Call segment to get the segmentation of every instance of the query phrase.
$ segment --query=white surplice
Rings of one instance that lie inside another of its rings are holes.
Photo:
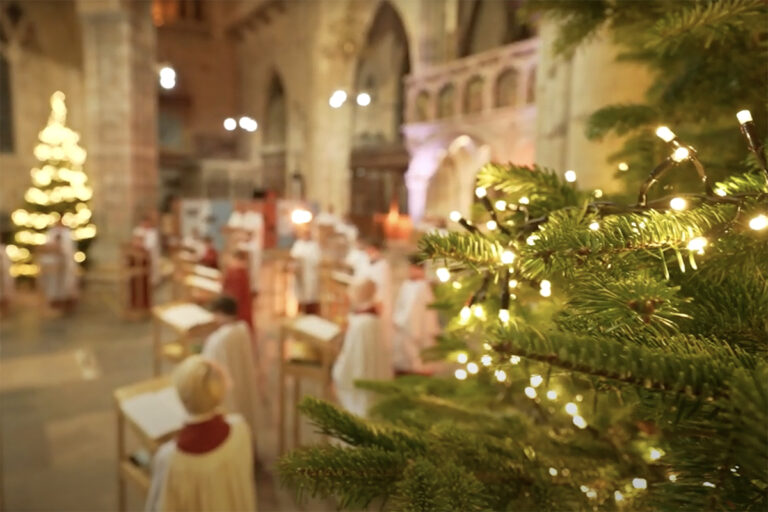
[[[391,351],[392,343],[392,285],[391,268],[388,261],[381,256],[377,261],[371,262],[362,269],[359,274],[354,277],[355,281],[368,279],[374,282],[376,286],[376,291],[375,302],[379,304],[379,315],[382,323],[381,330],[383,342]]]
[[[12,263],[6,252],[6,245],[0,243],[0,301],[11,300],[15,294],[15,283],[11,273],[11,265]]]
[[[367,267],[370,263],[370,259],[365,251],[355,247],[349,248],[349,250],[343,263],[352,269],[353,278],[360,278]]]
[[[318,269],[321,259],[321,250],[319,244],[313,240],[302,240],[300,239],[295,241],[290,251],[290,255],[297,263],[298,267],[296,272],[295,287],[296,298],[300,304],[309,304],[319,302],[319,276]]]
[[[133,235],[141,238],[143,247],[148,253],[150,257],[150,281],[153,286],[159,284],[161,277],[161,251],[159,231],[154,227],[137,226],[133,231]]]
[[[216,362],[225,369],[231,380],[231,387],[225,399],[224,404],[227,411],[240,414],[250,426],[251,433],[255,436],[257,427],[258,401],[256,370],[251,336],[249,327],[244,321],[235,321],[221,326],[208,337],[203,346],[202,355]]]
[[[191,235],[188,235],[182,238],[182,246],[186,249],[192,252],[197,260],[201,259],[204,255],[206,251],[205,243],[199,238],[197,238]]]
[[[43,291],[48,301],[68,300],[76,298],[78,294],[77,283],[77,264],[74,260],[76,248],[70,229],[64,226],[57,225],[50,228],[47,233],[47,251],[42,253],[38,260],[41,268],[41,281]]]
[[[351,413],[364,417],[376,399],[375,395],[368,391],[355,388],[354,384],[355,380],[386,380],[392,378],[392,359],[391,352],[381,339],[381,322],[378,316],[371,313],[353,313],[348,316],[349,321],[341,351],[335,362],[332,373],[337,394],[340,404]]]
[[[256,498],[251,437],[248,426],[239,415],[227,415],[226,420],[230,426],[230,431],[226,440],[214,450],[201,454],[192,454],[183,452],[177,448],[175,439],[165,443],[158,451],[154,457],[152,465],[152,481],[145,508],[147,512],[169,512],[256,511]]]
[[[422,350],[434,345],[434,338],[440,333],[437,311],[428,307],[435,300],[432,290],[427,280],[408,280],[403,282],[399,290],[394,306],[392,318],[393,328],[393,354],[394,366],[396,370],[407,372],[423,372],[432,370],[432,366],[423,363],[420,354]]]

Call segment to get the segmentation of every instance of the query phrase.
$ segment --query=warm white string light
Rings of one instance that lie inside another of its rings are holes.
[[[451,275],[450,271],[449,269],[444,267],[439,267],[435,272],[437,277],[440,281],[444,283],[451,279]]]
[[[750,229],[757,231],[765,230],[768,226],[768,216],[763,214],[759,214],[750,219],[749,224]]]
[[[684,210],[687,206],[687,202],[684,198],[680,197],[675,197],[670,200],[670,208],[676,211],[680,211]]]

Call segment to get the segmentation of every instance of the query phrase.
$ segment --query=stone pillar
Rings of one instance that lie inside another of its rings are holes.
[[[111,266],[117,262],[120,244],[127,242],[132,229],[143,215],[156,209],[157,183],[157,162],[156,133],[157,105],[155,62],[155,31],[152,24],[149,1],[137,0],[126,2],[107,0],[78,0],[83,39],[85,108],[86,127],[84,146],[89,150],[88,171],[93,180],[94,196],[93,200],[94,220],[99,231],[91,253],[96,266]]]
[[[537,121],[536,160],[539,164],[557,169],[562,173],[567,169],[574,169],[577,174],[577,185],[583,189],[601,188],[606,191],[621,191],[625,185],[614,177],[616,166],[607,162],[608,156],[622,147],[622,139],[612,135],[599,141],[588,140],[585,135],[586,123],[590,114],[605,105],[642,102],[651,80],[650,73],[643,65],[626,61],[620,62],[614,61],[618,50],[611,40],[610,34],[604,32],[577,49],[572,58],[567,60],[553,55],[552,45],[557,35],[557,25],[550,21],[545,21],[540,26],[541,49],[536,91]]]

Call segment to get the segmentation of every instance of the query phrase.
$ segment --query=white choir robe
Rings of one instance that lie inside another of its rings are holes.
[[[290,251],[291,258],[295,259],[298,265],[295,282],[295,293],[299,304],[310,304],[319,302],[319,276],[318,269],[321,259],[321,250],[319,244],[313,240],[302,240],[300,239],[295,241]]]
[[[408,280],[403,282],[398,292],[393,311],[392,319],[393,325],[393,356],[395,369],[404,372],[426,372],[434,370],[434,366],[422,362],[420,354],[422,350],[434,345],[434,340],[440,331],[437,313],[434,309],[428,307],[435,299],[428,281],[424,280]]]
[[[182,246],[186,249],[191,251],[198,260],[203,257],[206,251],[205,243],[201,239],[188,235],[183,238],[182,242]]]
[[[243,216],[241,227],[242,229],[251,233],[250,239],[244,243],[243,248],[249,255],[249,274],[251,282],[251,292],[258,292],[260,285],[259,277],[261,268],[264,243],[264,219],[261,213],[253,211],[248,211]]]
[[[256,370],[251,336],[249,327],[244,321],[235,321],[221,326],[206,339],[202,351],[202,355],[216,362],[225,369],[231,380],[231,386],[223,404],[228,412],[240,414],[248,424],[254,439],[258,428],[257,420],[258,408]]]
[[[346,237],[348,243],[351,245],[355,243],[358,237],[358,228],[353,224],[343,221],[342,221],[338,223],[337,222],[335,230],[337,233],[341,234]]]
[[[226,440],[212,451],[201,454],[190,454],[178,450],[174,439],[160,447],[153,459],[151,485],[145,508],[147,512],[167,512],[256,511],[256,498],[251,437],[248,427],[244,420],[237,415],[227,415],[226,420],[230,426],[230,431]]]
[[[328,212],[320,212],[315,218],[315,223],[320,226],[336,226],[340,220],[337,216],[332,213]]]
[[[344,263],[352,269],[353,278],[358,278],[362,276],[364,271],[370,263],[370,260],[367,254],[364,250],[352,247],[346,255]]]
[[[385,380],[393,378],[391,352],[381,338],[381,321],[377,315],[370,313],[353,313],[348,316],[349,321],[341,351],[335,362],[332,372],[333,379],[339,401],[342,407],[352,413],[362,417],[366,416],[369,409],[375,402],[375,393],[356,388],[353,383],[357,380]]]
[[[142,238],[144,248],[148,253],[150,257],[150,281],[153,286],[159,284],[161,277],[161,252],[159,231],[154,227],[146,227],[140,226],[134,229],[133,234]]]
[[[244,214],[236,210],[233,210],[227,222],[227,226],[231,228],[237,229],[241,229],[243,224],[243,218]]]
[[[391,269],[388,261],[382,257],[377,260],[366,265],[359,275],[354,277],[355,280],[372,280],[376,285],[376,296],[375,300],[380,306],[379,314],[382,321],[381,331],[383,342],[391,351],[392,343],[392,284]]]
[[[0,301],[7,301],[12,299],[15,294],[15,283],[11,273],[11,265],[12,263],[6,252],[6,245],[0,243]]]
[[[77,247],[72,239],[70,229],[64,226],[57,225],[49,229],[47,233],[47,244],[54,250],[42,253],[39,259],[41,270],[41,281],[44,294],[49,302],[74,299],[78,296],[77,281],[77,264],[74,259]]]

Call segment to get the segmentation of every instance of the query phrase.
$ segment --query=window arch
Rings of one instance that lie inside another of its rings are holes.
[[[477,113],[483,111],[483,94],[484,80],[480,75],[475,75],[467,81],[464,93],[464,98],[463,113],[468,114]]]
[[[447,84],[438,92],[437,113],[437,118],[443,118],[452,117],[455,113],[455,88],[453,84]]]
[[[276,146],[284,146],[286,142],[287,132],[287,116],[285,95],[282,81],[277,73],[273,73],[268,94],[268,101],[266,107],[266,118],[264,124],[264,140],[265,144]]]
[[[519,74],[515,68],[507,68],[499,74],[496,81],[495,96],[495,107],[503,107],[514,106],[518,103],[517,94],[519,79]]]

